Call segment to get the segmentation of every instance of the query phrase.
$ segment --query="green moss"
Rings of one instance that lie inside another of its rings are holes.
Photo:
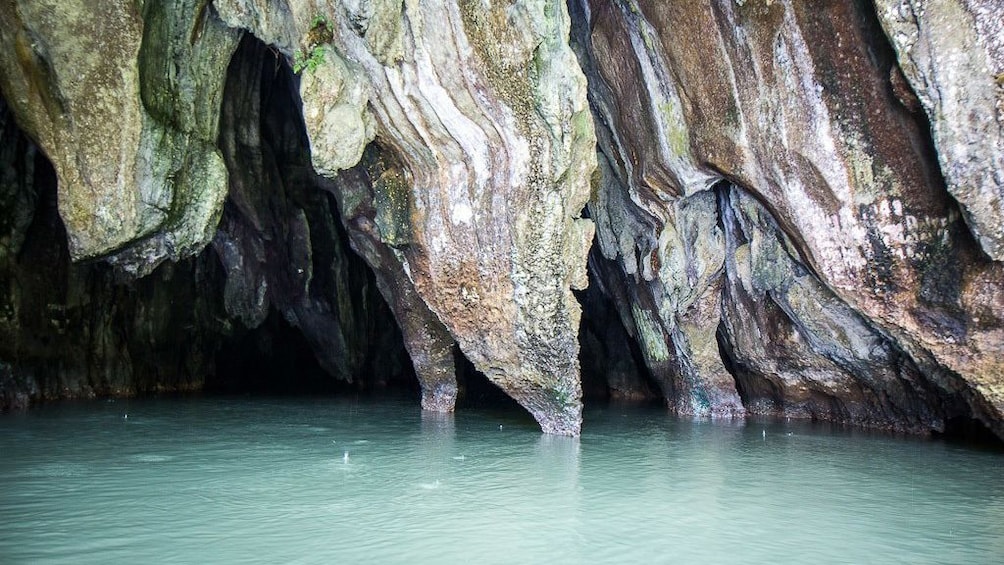
[[[333,35],[333,27],[329,20],[324,15],[318,14],[312,18],[311,25],[311,32],[320,36],[317,42],[331,42]]]
[[[325,62],[324,51],[323,46],[317,45],[310,51],[309,55],[302,50],[297,50],[294,54],[293,72],[298,74],[305,70],[312,73],[322,64]]]
[[[317,14],[312,18],[310,30],[307,34],[302,48],[294,52],[293,71],[298,74],[305,70],[312,73],[325,62],[325,58],[323,46],[333,41],[333,26],[325,15]]]

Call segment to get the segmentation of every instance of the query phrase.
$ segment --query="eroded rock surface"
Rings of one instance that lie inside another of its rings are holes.
[[[396,223],[387,220],[387,214],[394,208],[387,197],[394,182],[395,168],[387,168],[383,161],[387,158],[374,149],[364,163],[339,175],[334,192],[339,199],[342,218],[349,233],[353,248],[373,270],[380,292],[389,305],[402,332],[407,349],[422,390],[422,409],[437,412],[453,412],[459,394],[454,355],[455,341],[447,329],[421,298],[391,244],[397,240]]]
[[[896,98],[894,57],[869,6],[858,2],[815,4],[792,2],[594,2],[575,3],[581,54],[598,117],[603,186],[591,206],[604,256],[618,261],[632,284],[631,316],[650,367],[678,411],[692,413],[788,413],[913,429],[942,429],[949,418],[973,416],[1002,433],[1001,321],[995,314],[1002,299],[1000,266],[982,259],[945,187],[923,123]],[[990,129],[996,127],[993,114],[969,118]],[[978,172],[986,177],[996,175],[992,158]],[[718,203],[709,188],[718,183],[740,186],[719,189]],[[725,359],[736,379],[725,379],[721,359]],[[995,187],[983,184],[984,196],[993,196]],[[992,138],[982,150],[994,154]]]
[[[123,2],[97,3],[80,0],[65,2],[7,0],[0,4],[0,50],[0,87],[19,122],[53,163],[58,177],[59,211],[67,230],[73,260],[109,255],[123,271],[145,275],[166,258],[180,259],[199,251],[213,236],[227,189],[227,171],[215,145],[224,74],[240,34],[211,16],[205,0],[177,0],[141,3]]]
[[[1004,20],[1001,3],[996,0],[875,0],[878,16],[897,53],[899,65],[930,121],[939,161],[950,192],[958,200],[965,220],[986,254],[995,260],[1004,260]]]
[[[563,3],[408,2],[339,3],[240,1],[215,2],[221,17],[299,60],[315,58],[316,68],[307,70],[300,89],[315,167],[329,175],[355,164],[368,141],[375,138],[389,158],[369,202],[379,237],[363,234],[376,249],[368,254],[370,264],[397,263],[383,272],[384,288],[413,289],[479,370],[531,412],[546,432],[578,434],[581,418],[577,331],[580,311],[569,287],[584,286],[586,254],[592,234],[592,223],[577,218],[588,197],[588,178],[594,166],[593,129],[585,98],[585,81],[567,44],[568,17]],[[412,351],[436,352],[417,356],[419,372],[440,383],[448,369],[443,353],[446,341],[432,319],[421,312],[419,327],[405,331]],[[409,305],[389,296],[399,320],[409,317]],[[433,368],[422,369],[431,354]],[[425,384],[427,393],[439,385]],[[408,281],[390,281],[404,275]]]

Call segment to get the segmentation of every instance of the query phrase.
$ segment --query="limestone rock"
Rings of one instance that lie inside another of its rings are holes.
[[[339,175],[333,194],[339,199],[342,218],[350,237],[353,248],[373,270],[380,293],[390,306],[400,329],[422,391],[421,403],[424,410],[439,412],[452,412],[457,404],[458,388],[454,355],[455,341],[446,328],[420,297],[391,244],[402,242],[396,232],[389,234],[379,221],[381,204],[391,200],[383,196],[390,189],[378,178],[375,182],[371,175],[383,173],[379,155],[370,155],[367,162]]]
[[[365,110],[368,100],[368,86],[361,73],[351,62],[344,59],[333,49],[326,45],[317,47],[326,64],[319,65],[314,71],[302,73],[300,89],[307,132],[316,150],[312,151],[315,169],[321,174],[331,177],[336,176],[339,170],[350,168],[360,161],[364,148],[372,141],[375,134],[372,115]]]
[[[929,118],[940,164],[950,192],[958,201],[967,224],[986,254],[995,260],[1004,260],[1004,21],[1001,3],[995,0],[875,0],[878,16],[897,54],[899,64]]]
[[[664,390],[681,411],[692,412],[714,393],[730,412],[739,394],[751,411],[800,410],[834,419],[905,428],[941,429],[949,418],[977,417],[1001,435],[1004,397],[1001,380],[1002,321],[992,313],[1003,298],[1000,266],[981,259],[942,181],[922,123],[897,99],[890,81],[897,62],[873,13],[858,3],[809,4],[782,0],[771,2],[573,2],[580,54],[598,115],[603,182],[591,206],[603,255],[618,261],[633,284],[633,321],[652,374],[663,374]],[[737,374],[738,389],[724,377],[707,335],[719,324],[719,353]],[[707,189],[726,182],[743,188],[728,191],[730,204],[712,211]],[[731,241],[739,231],[725,219],[728,208],[744,228],[744,241]],[[992,138],[979,149],[1001,158]],[[993,176],[993,158],[978,174]],[[786,245],[763,245],[780,237]]]
[[[1004,438],[1004,236],[1002,230],[1004,75],[999,7],[990,0],[906,0],[870,2],[559,0],[183,0],[104,3],[0,0],[0,137],[0,409],[46,398],[246,386],[245,373],[266,356],[315,367],[321,385],[378,386],[407,373],[395,361],[406,347],[428,410],[451,411],[457,398],[457,349],[502,390],[529,410],[547,433],[579,433],[583,387],[598,396],[643,400],[659,394],[676,413],[719,418],[754,414],[825,419],[920,432],[947,429],[953,421],[978,419]],[[590,376],[580,381],[579,330]],[[181,349],[165,336],[192,335]],[[573,288],[592,312],[584,320]]]
[[[410,278],[384,286],[413,289],[479,370],[531,412],[546,432],[578,434],[581,418],[577,332],[580,309],[569,288],[585,284],[585,253],[592,235],[591,223],[577,218],[588,197],[589,176],[595,166],[593,129],[585,97],[586,83],[567,44],[569,20],[564,4],[556,1],[501,4],[486,2],[279,2],[232,0],[215,2],[222,18],[232,26],[245,28],[289,55],[324,52],[317,77],[303,79],[304,108],[327,108],[316,115],[306,112],[314,162],[329,174],[349,164],[342,138],[366,140],[371,119],[376,139],[400,168],[390,173],[407,182],[372,196],[391,198],[391,202],[374,206],[381,245],[391,246],[398,269],[388,269],[387,276]],[[319,22],[331,23],[331,45],[319,44],[311,34]],[[358,84],[369,84],[367,116],[358,116],[365,99]],[[332,124],[338,130],[363,133],[332,137],[323,135]],[[437,337],[419,349],[442,351]],[[334,94],[336,86],[357,93],[345,98]]]
[[[0,49],[12,56],[0,57],[0,87],[19,121],[54,164],[59,180],[59,211],[67,230],[73,259],[118,254],[114,259],[125,271],[139,275],[150,271],[166,257],[179,258],[198,252],[212,237],[226,191],[226,171],[215,145],[223,75],[239,34],[220,23],[205,0],[134,3],[51,2],[46,0],[12,1],[0,3]]]

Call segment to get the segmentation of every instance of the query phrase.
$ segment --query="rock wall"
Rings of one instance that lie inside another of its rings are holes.
[[[588,197],[588,179],[594,165],[593,130],[585,98],[585,81],[567,44],[569,20],[564,4],[555,1],[496,4],[476,2],[278,2],[233,0],[214,3],[224,22],[247,30],[295,59],[308,60],[300,87],[314,165],[321,173],[332,177],[360,160],[365,146],[373,138],[381,148],[371,167],[372,199],[361,204],[373,210],[371,231],[352,237],[371,265],[385,265],[382,288],[398,319],[418,321],[401,324],[426,395],[424,405],[452,409],[453,378],[444,327],[476,367],[533,414],[546,432],[578,434],[581,418],[577,331],[580,311],[569,287],[584,286],[586,253],[592,234],[592,223],[577,218]],[[351,220],[359,203],[342,203]],[[367,199],[363,190],[351,194]]]
[[[95,3],[82,0],[67,2],[6,0],[0,4],[0,51],[0,87],[19,123],[52,161],[58,178],[58,208],[66,229],[73,260],[103,257],[131,275],[148,274],[166,258],[179,259],[199,251],[213,236],[227,188],[227,170],[215,145],[224,74],[240,34],[209,15],[206,0]]]
[[[938,0],[934,1],[876,0],[875,5],[878,17],[895,50],[901,71],[894,71],[893,80],[908,82],[909,86],[894,83],[914,111],[923,110],[930,120],[933,139],[938,151],[938,157],[949,191],[958,202],[965,221],[986,254],[995,260],[1004,260],[1004,164],[1004,24],[1000,3],[993,0]]]
[[[453,411],[459,391],[454,349],[531,413],[547,433],[578,434],[583,394],[640,401],[659,396],[678,414],[719,417],[756,414],[823,419],[919,432],[942,431],[954,421],[977,419],[1004,438],[1002,210],[1004,183],[1004,49],[995,2],[973,0],[798,2],[791,0],[594,0],[546,1],[434,0],[184,0],[109,4],[0,0],[0,85],[5,99],[4,208],[7,333],[18,344],[39,323],[28,303],[62,304],[98,333],[70,332],[80,354],[53,354],[48,342],[0,349],[0,389],[11,404],[48,396],[59,376],[106,358],[112,366],[69,379],[62,395],[240,385],[241,352],[282,342],[309,354],[331,382],[384,383],[411,375],[398,361],[406,348],[427,410]],[[106,352],[147,345],[195,329],[195,350],[166,349],[189,368],[140,381],[134,366],[117,366]],[[41,275],[35,263],[45,252],[59,259],[61,288],[24,291]],[[37,188],[36,146],[51,162],[59,212]],[[135,296],[120,307],[106,301],[123,293]],[[175,300],[191,309],[166,312]]]
[[[677,411],[698,414],[766,413],[808,416],[909,429],[942,429],[951,418],[974,416],[1001,433],[1001,321],[994,313],[1001,303],[1001,265],[984,259],[945,186],[924,117],[900,99],[910,95],[872,7],[864,1],[811,5],[797,2],[594,2],[576,2],[577,37],[598,121],[603,184],[591,206],[603,255],[620,263],[632,289],[627,306],[648,363]],[[965,162],[963,167],[988,179],[1002,175],[992,136],[979,149],[996,158]],[[962,121],[935,114],[931,123],[948,120],[972,137],[997,126],[993,113]],[[968,188],[993,201],[998,190],[993,183],[972,183]],[[983,243],[993,233],[971,224]],[[952,155],[940,153],[943,163],[957,163]]]

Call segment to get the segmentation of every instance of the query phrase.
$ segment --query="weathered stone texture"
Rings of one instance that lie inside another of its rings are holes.
[[[715,395],[732,412],[737,392],[754,412],[800,412],[817,417],[914,429],[941,429],[948,418],[974,416],[1002,433],[1001,322],[990,313],[1001,299],[1001,268],[980,258],[942,181],[923,123],[897,100],[890,76],[896,76],[895,59],[869,6],[858,2],[814,4],[785,2],[582,2],[575,5],[580,51],[600,124],[602,187],[591,204],[604,256],[618,260],[634,285],[633,321],[653,374],[666,373],[664,392],[680,412],[716,413],[698,408]],[[1001,155],[993,136],[979,148],[989,156],[977,173],[991,179]],[[743,189],[722,189],[728,195],[715,211],[708,187],[727,182]],[[998,128],[992,111],[959,128]],[[718,357],[727,360],[739,386],[724,378]],[[717,325],[720,344],[708,342]],[[995,193],[983,182],[984,195]]]
[[[877,14],[897,54],[899,65],[929,118],[939,162],[950,192],[958,201],[967,224],[985,253],[994,260],[1004,260],[1004,26],[1003,7],[998,0],[874,0]]]
[[[403,240],[395,230],[398,223],[378,219],[387,215],[387,191],[391,190],[380,178],[388,172],[378,163],[382,157],[374,150],[367,162],[339,175],[334,193],[339,200],[342,219],[349,234],[353,250],[361,256],[373,270],[380,293],[390,306],[404,338],[404,342],[422,389],[422,407],[426,410],[438,412],[453,412],[457,400],[458,387],[454,355],[455,341],[446,328],[420,297],[391,244]]]
[[[179,259],[197,252],[212,238],[226,191],[227,172],[215,144],[224,73],[240,34],[210,16],[207,2],[194,0],[140,3],[49,2],[45,0],[7,1],[0,4],[0,49],[12,56],[0,57],[0,87],[23,128],[35,139],[54,165],[59,179],[59,210],[67,231],[74,260],[113,254],[112,261],[131,274],[148,273],[165,258]]]
[[[578,434],[581,417],[577,332],[580,309],[569,288],[584,285],[586,253],[592,234],[591,222],[577,218],[588,197],[588,178],[594,166],[593,129],[585,98],[585,81],[567,44],[568,16],[562,2],[495,4],[476,2],[277,3],[236,0],[216,2],[220,16],[231,25],[245,28],[287,54],[323,52],[323,63],[300,83],[314,164],[329,175],[350,166],[374,136],[400,169],[386,172],[403,181],[387,183],[373,193],[380,244],[393,247],[393,257],[410,281],[389,285],[403,288],[411,285],[480,371],[528,409],[548,432]],[[331,45],[317,43],[311,35],[321,16],[332,25]]]

